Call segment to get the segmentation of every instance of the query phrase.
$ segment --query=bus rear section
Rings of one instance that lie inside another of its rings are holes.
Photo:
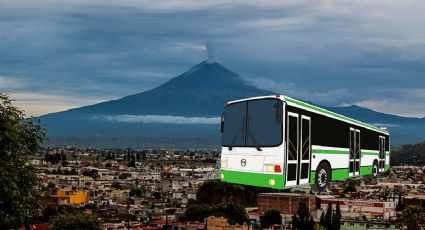
[[[284,143],[284,103],[278,98],[264,97],[230,103],[226,107],[222,117],[222,141],[221,168],[220,172],[222,181],[240,184],[280,189],[284,187],[284,156],[285,152]]]

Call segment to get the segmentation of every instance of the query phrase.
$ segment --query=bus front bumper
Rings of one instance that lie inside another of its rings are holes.
[[[247,185],[263,187],[278,189],[284,189],[284,179],[285,179],[283,174],[271,174],[257,173],[247,172],[233,171],[224,169],[220,169],[220,176],[222,181],[232,183]]]

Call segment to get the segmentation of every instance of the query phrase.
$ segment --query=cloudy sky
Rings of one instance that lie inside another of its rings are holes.
[[[334,106],[355,104],[394,114],[420,117],[425,116],[425,22],[425,1],[373,0],[349,1],[344,0],[326,1],[230,1],[213,0],[134,1],[73,0],[69,1],[40,1],[0,0],[0,92],[9,92],[19,105],[26,109],[28,114],[39,115],[117,98],[146,90],[159,85],[205,59],[205,43],[214,44],[216,51],[215,59],[257,86],[321,104]]]

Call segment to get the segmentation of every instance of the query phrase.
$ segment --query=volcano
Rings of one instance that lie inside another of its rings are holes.
[[[219,116],[223,111],[224,103],[230,100],[253,96],[272,94],[272,92],[259,89],[243,81],[239,75],[231,71],[222,65],[215,62],[211,63],[204,61],[194,66],[179,76],[172,79],[158,87],[151,90],[121,98],[121,99],[101,103],[76,109],[70,110],[69,112],[75,113],[94,114],[109,114],[113,115],[120,114],[143,115],[165,115],[188,116]]]
[[[219,122],[198,123],[196,120],[219,117],[223,111],[225,102],[236,99],[248,97],[273,94],[273,92],[256,88],[243,80],[240,75],[231,71],[219,63],[204,61],[194,66],[182,74],[153,89],[118,99],[56,113],[49,114],[41,117],[42,124],[46,124],[50,141],[48,145],[75,145],[101,147],[132,147],[141,146],[210,147],[219,145]],[[181,123],[173,121],[176,116],[181,120],[185,119],[190,121]],[[146,122],[144,118],[150,118],[152,122]],[[191,122],[190,118],[194,118],[196,122]],[[130,118],[123,121],[122,117]]]

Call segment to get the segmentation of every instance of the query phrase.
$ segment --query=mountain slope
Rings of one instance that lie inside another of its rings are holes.
[[[151,90],[121,98],[117,100],[105,102],[68,111],[73,113],[94,114],[105,114],[103,115],[118,114],[147,115],[168,115],[191,116],[218,116],[223,111],[224,102],[235,99],[253,96],[273,94],[272,92],[260,89],[248,84],[241,79],[239,75],[229,70],[217,62],[211,63],[204,61],[179,76],[172,79],[160,86]]]

